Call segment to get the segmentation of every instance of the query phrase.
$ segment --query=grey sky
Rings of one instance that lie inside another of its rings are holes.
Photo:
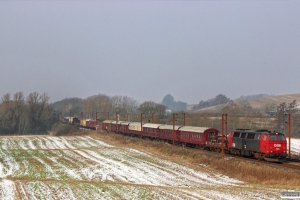
[[[190,103],[194,103],[211,98],[221,93],[232,99],[245,95],[265,93],[270,94],[300,93],[300,1],[23,1],[0,1],[0,95],[22,91],[27,95],[35,91],[49,94],[51,102],[70,97],[84,98],[101,93],[109,95],[125,95],[136,99],[141,102],[149,99],[160,103],[166,94],[171,94],[175,99]]]

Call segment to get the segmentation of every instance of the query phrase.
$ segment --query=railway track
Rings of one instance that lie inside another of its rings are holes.
[[[265,165],[271,166],[277,168],[289,169],[294,171],[300,173],[300,161],[295,159],[295,161],[287,160],[281,163],[265,161],[266,160],[258,160],[254,158],[240,157],[236,157],[237,159],[241,159],[247,161],[260,164]]]
[[[258,163],[264,165],[272,166],[278,168],[287,168],[295,171],[300,172],[300,160],[298,159],[287,158],[284,162],[280,163],[275,162],[271,162],[263,160],[257,160],[256,158],[252,157],[243,157],[229,154],[225,154],[223,155],[227,158],[230,158],[237,159],[250,162]],[[194,150],[199,150],[207,152],[208,152],[210,151],[208,151],[201,149],[196,149]],[[212,153],[218,153],[216,152],[211,152]]]
[[[227,158],[231,158],[233,159],[245,161],[255,163],[262,165],[266,165],[271,166],[276,168],[280,168],[289,169],[297,172],[300,173],[300,161],[299,159],[295,159],[287,158],[286,161],[285,161],[281,163],[265,161],[266,160],[257,160],[256,158],[250,157],[244,157],[228,154],[224,154],[224,157]],[[202,151],[206,153],[208,152],[214,154],[220,154],[216,152],[207,151],[202,149],[196,149],[194,150],[201,151]]]
[[[288,168],[289,168],[293,169],[298,170],[300,171],[300,161],[299,159],[287,158],[285,162],[281,164],[284,166]]]
[[[282,166],[287,168],[295,170],[300,171],[300,165],[298,165],[287,163],[282,163]]]
[[[231,159],[241,160],[258,164],[271,166],[277,168],[281,168],[293,170],[300,173],[300,160],[298,159],[287,158],[284,162],[280,163],[275,162],[271,162],[263,160],[257,160],[256,158],[250,157],[245,157],[228,154],[224,154],[224,157],[227,158],[233,158]],[[217,155],[221,155],[221,153],[216,152],[212,151],[208,151],[203,149],[195,148],[188,148],[194,151],[200,151],[206,154]],[[181,147],[179,146],[178,146],[179,148]]]
[[[263,165],[273,166],[273,167],[277,168],[281,168],[293,170],[300,173],[300,160],[298,159],[287,158],[284,162],[281,163],[271,162],[263,160],[257,160],[256,158],[250,157],[243,157],[230,154],[224,154],[224,157],[229,158],[251,162],[256,163]],[[187,148],[193,151],[200,151],[206,154],[217,155],[221,155],[221,153],[216,152],[212,151],[208,151],[203,149],[197,148],[186,147],[188,146],[184,147]],[[182,148],[182,146],[178,145],[174,145],[178,147],[178,148]]]
[[[292,158],[288,158],[287,157],[286,162],[291,162],[300,163],[300,160],[298,159]]]

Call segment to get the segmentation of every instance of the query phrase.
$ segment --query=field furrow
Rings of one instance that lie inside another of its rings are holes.
[[[199,165],[200,170],[191,169],[185,165],[158,158],[152,154],[129,148],[116,147],[101,141],[98,137],[84,136],[58,137],[44,136],[24,136],[20,137],[1,137],[0,161],[0,199],[99,199],[220,199],[257,199],[257,194],[262,193],[265,199],[278,199],[280,190],[263,190],[255,188],[249,188],[244,182],[213,172],[206,165]]]

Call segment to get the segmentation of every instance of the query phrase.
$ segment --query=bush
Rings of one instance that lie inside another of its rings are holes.
[[[73,132],[79,131],[78,130],[74,125],[66,124],[56,123],[52,126],[50,135],[59,136],[65,135],[69,135]]]

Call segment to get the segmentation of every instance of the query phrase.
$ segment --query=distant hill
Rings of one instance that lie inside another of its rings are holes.
[[[280,103],[287,102],[285,103],[290,103],[295,100],[299,103],[300,103],[300,93],[298,94],[293,94],[279,95],[275,96],[275,95],[270,96],[266,96],[259,98],[250,98],[246,99],[249,103],[254,109],[265,109],[266,106],[272,104],[276,105],[277,107]],[[226,104],[221,104],[217,105],[201,109],[196,110],[192,111],[198,113],[205,112],[220,112],[221,110]],[[242,98],[238,98],[240,99],[233,100],[234,103],[239,104],[239,102],[246,100]]]
[[[259,94],[255,95],[251,95],[243,96],[243,95],[239,98],[235,100],[247,100],[251,99],[260,98],[271,96],[275,96],[274,95],[262,94]]]
[[[298,94],[287,94],[285,95],[269,96],[261,98],[257,98],[248,100],[249,104],[254,108],[259,108],[264,107],[268,104],[274,103],[274,104],[278,106],[279,104],[284,102],[289,103],[290,103],[295,100],[299,103],[300,101],[300,93]]]
[[[187,106],[188,104],[184,102],[180,101],[175,101],[174,97],[172,95],[168,94],[163,98],[162,103],[162,105],[166,106],[169,109],[173,111],[187,110]]]

